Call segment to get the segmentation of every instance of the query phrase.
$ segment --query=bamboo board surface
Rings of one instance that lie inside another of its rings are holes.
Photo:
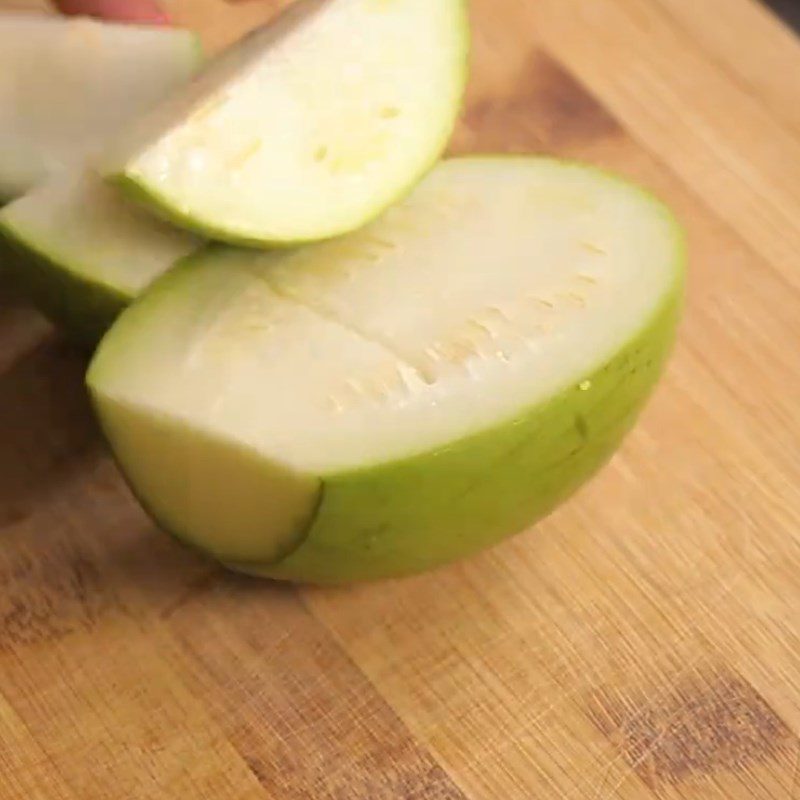
[[[129,496],[101,444],[81,389],[84,362],[0,282],[0,796],[5,800],[173,800],[427,799],[722,800],[800,798],[800,226],[800,43],[754,0],[473,0],[474,67],[469,99],[452,150],[547,151],[597,162],[643,182],[673,205],[689,229],[692,261],[686,323],[670,371],[636,431],[609,467],[580,495],[534,530],[480,557],[420,578],[340,590],[292,589],[230,576],[159,534]],[[213,50],[273,14],[282,3],[172,0],[175,19],[200,31]],[[0,6],[43,6],[37,2],[0,0]]]

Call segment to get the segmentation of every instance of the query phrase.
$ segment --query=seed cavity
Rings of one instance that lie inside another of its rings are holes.
[[[333,395],[328,395],[327,401],[329,408],[332,412],[336,414],[340,414],[345,411],[345,407],[342,402],[337,396]]]
[[[576,306],[581,308],[585,308],[587,304],[585,296],[575,291],[569,291],[564,294],[566,299]]]
[[[337,414],[355,407],[408,403],[421,392],[451,380],[476,379],[491,362],[508,364],[540,350],[545,339],[561,328],[591,302],[598,279],[587,272],[573,273],[549,286],[530,288],[480,307],[418,347],[396,344],[391,336],[381,334],[379,322],[363,330],[345,318],[336,307],[328,307],[323,299],[329,286],[334,288],[352,272],[356,273],[398,249],[393,233],[378,235],[368,228],[357,237],[330,243],[324,247],[331,248],[323,268],[314,268],[309,279],[300,281],[295,277],[303,272],[296,263],[267,281],[280,294],[301,304],[359,336],[381,346],[389,358],[380,368],[344,379],[328,403]],[[590,391],[592,383],[588,379],[578,385],[581,392]],[[393,221],[405,222],[405,215],[401,213]],[[305,256],[300,250],[297,257],[301,265]],[[316,300],[310,303],[308,299],[311,289]]]
[[[489,314],[505,322],[510,322],[510,319],[503,309],[496,306],[491,306],[486,310]]]
[[[256,156],[263,146],[263,142],[260,138],[251,142],[229,161],[228,165],[230,169],[235,170],[240,169],[249,161]]]
[[[586,241],[581,241],[579,244],[581,248],[587,252],[597,255],[607,255],[607,251],[597,244],[592,242]]]
[[[467,324],[467,328],[472,331],[478,336],[482,338],[486,338],[490,339],[493,338],[493,333],[490,328],[478,319],[471,319]]]

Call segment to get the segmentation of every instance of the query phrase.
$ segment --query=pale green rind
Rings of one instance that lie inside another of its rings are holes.
[[[456,24],[460,31],[459,38],[463,45],[457,68],[459,87],[459,103],[454,107],[451,122],[443,131],[441,137],[433,143],[430,157],[388,201],[379,204],[361,220],[337,230],[325,232],[324,236],[299,238],[259,237],[239,233],[218,225],[212,220],[202,219],[178,207],[167,197],[133,170],[113,171],[105,175],[105,180],[131,199],[162,219],[207,239],[238,246],[267,249],[301,246],[325,238],[333,238],[346,234],[375,220],[390,207],[405,198],[436,165],[446,149],[451,138],[464,102],[464,97],[469,76],[471,34],[467,0],[459,0],[454,5],[458,8]]]
[[[573,493],[606,463],[636,420],[659,377],[674,339],[682,301],[683,255],[676,265],[676,281],[674,290],[634,340],[601,369],[545,403],[504,424],[459,441],[439,451],[353,473],[325,478],[320,510],[303,544],[283,561],[273,565],[229,564],[233,569],[274,579],[325,584],[338,584],[418,573],[475,553],[531,526]]]
[[[35,247],[12,227],[0,221],[0,273],[6,273],[26,296],[53,322],[63,328],[74,341],[82,346],[93,348],[123,310],[133,301],[133,297],[110,285],[88,279],[79,269],[73,269],[56,257]]]
[[[122,193],[127,199],[141,206],[159,218],[187,231],[201,236],[206,239],[238,246],[269,249],[274,248],[286,248],[309,243],[305,240],[289,241],[274,239],[259,239],[251,237],[233,235],[226,229],[217,227],[209,222],[202,221],[182,211],[171,204],[169,199],[134,174],[122,173],[113,173],[106,176],[106,182]]]

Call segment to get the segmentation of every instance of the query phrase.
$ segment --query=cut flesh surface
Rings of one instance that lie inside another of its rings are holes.
[[[109,187],[91,171],[81,168],[64,171],[0,210],[0,236],[15,252],[3,261],[27,292],[54,320],[71,328],[78,325],[81,339],[96,341],[117,315],[148,285],[177,261],[200,247],[200,240],[150,216]]]
[[[290,252],[257,253],[215,247],[174,269],[123,315],[104,342],[90,370],[89,383],[109,439],[136,492],[168,529],[231,562],[269,562],[296,547],[289,557],[266,569],[270,575],[321,582],[412,572],[473,551],[524,527],[584,480],[613,451],[656,379],[673,335],[683,267],[682,238],[670,214],[647,194],[597,170],[549,159],[484,157],[444,162],[403,202],[357,234]]]
[[[325,238],[357,228],[411,188],[441,153],[452,130],[465,85],[468,38],[464,0],[299,0],[275,21],[241,41],[208,67],[197,81],[158,110],[109,151],[104,168],[110,179],[172,220],[212,238],[247,244],[295,242]]]
[[[48,176],[93,154],[109,135],[120,133],[121,127],[187,81],[201,60],[197,38],[188,31],[106,23],[84,19],[69,19],[45,16],[0,14],[0,199],[17,196]]]

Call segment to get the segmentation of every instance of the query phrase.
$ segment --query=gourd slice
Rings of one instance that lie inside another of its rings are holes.
[[[465,3],[458,0],[300,0],[271,23],[248,36],[207,67],[200,79],[161,107],[107,153],[103,169],[109,179],[152,210],[207,237],[235,243],[267,246],[328,238],[358,228],[412,188],[442,152],[452,130],[464,90],[467,68],[468,32]]]
[[[645,192],[596,169],[544,158],[479,157],[444,162],[403,202],[357,234],[293,251],[262,253],[217,247],[191,258],[161,279],[123,315],[103,341],[87,378],[104,430],[137,496],[166,529],[239,569],[281,579],[333,583],[413,573],[475,552],[527,527],[567,497],[603,464],[629,430],[660,373],[673,338],[679,310],[685,258],[681,231],[668,211]]]

